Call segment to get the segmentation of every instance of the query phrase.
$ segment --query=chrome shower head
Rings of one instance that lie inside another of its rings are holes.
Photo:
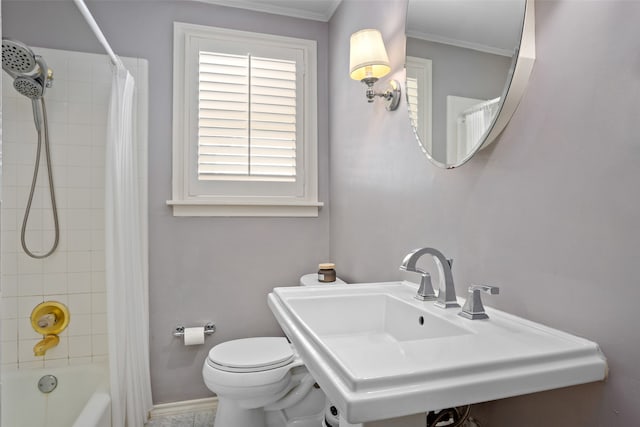
[[[45,88],[52,87],[53,73],[47,66],[44,60],[40,55],[36,55],[28,46],[18,41],[7,38],[2,38],[2,67],[14,80],[14,88],[21,94],[33,100],[39,99],[44,96]]]
[[[44,93],[44,89],[41,83],[40,83],[35,79],[31,77],[27,76],[19,76],[15,78],[13,85],[16,90],[21,94],[33,100],[38,99],[42,97]]]
[[[34,70],[37,64],[36,56],[32,50],[26,45],[18,41],[7,38],[2,38],[2,66],[5,71],[12,75],[30,73]]]

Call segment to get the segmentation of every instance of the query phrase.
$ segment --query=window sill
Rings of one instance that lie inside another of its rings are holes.
[[[188,217],[317,217],[319,208],[325,205],[321,202],[244,202],[201,200],[168,200],[167,204],[173,207],[173,216]]]

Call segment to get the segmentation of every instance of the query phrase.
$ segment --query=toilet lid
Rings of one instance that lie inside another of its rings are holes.
[[[235,370],[264,370],[265,368],[284,365],[291,361],[294,357],[293,351],[286,338],[278,337],[256,337],[229,341],[219,344],[212,348],[209,353],[209,360],[217,365]]]

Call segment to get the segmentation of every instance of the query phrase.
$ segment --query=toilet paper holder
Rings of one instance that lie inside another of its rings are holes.
[[[212,322],[210,322],[204,325],[204,334],[206,335],[210,335],[214,334],[216,330],[216,325]],[[174,337],[183,337],[184,335],[185,327],[183,326],[180,326],[176,327],[173,333]]]

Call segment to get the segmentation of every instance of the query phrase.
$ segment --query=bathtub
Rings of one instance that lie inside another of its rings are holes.
[[[111,401],[108,389],[108,369],[105,365],[95,364],[70,367],[30,370],[24,370],[16,372],[6,372],[2,374],[2,402],[1,427],[111,427]],[[38,380],[45,375],[54,375],[58,381],[57,388],[47,395],[38,390]]]

